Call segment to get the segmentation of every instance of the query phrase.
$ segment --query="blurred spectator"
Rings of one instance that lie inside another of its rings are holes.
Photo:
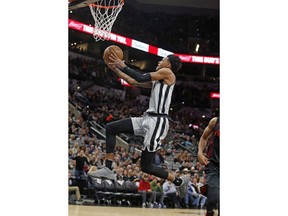
[[[152,181],[150,183],[151,189],[156,192],[156,196],[154,198],[154,207],[165,208],[166,208],[166,204],[165,206],[164,203],[163,204],[165,193],[164,195],[163,189],[161,183],[161,179],[155,176],[153,176]]]
[[[82,149],[79,154],[75,157],[72,159],[76,161],[75,176],[76,179],[80,179],[81,178],[86,177],[86,173],[84,169],[85,162],[87,166],[88,164],[89,166],[89,163],[87,159],[84,155],[84,151]]]
[[[189,183],[188,192],[186,196],[185,197],[185,204],[188,205],[189,201],[192,208],[193,207],[204,209],[203,208],[206,202],[207,198],[207,197],[201,194],[198,188],[197,183],[197,179],[195,178],[193,178],[192,182]]]
[[[162,155],[160,150],[158,150],[155,155],[153,159],[153,162],[151,162],[157,166],[162,168],[162,167],[164,163],[164,159]]]
[[[153,206],[152,201],[155,200],[156,195],[156,191],[152,191],[149,180],[148,181],[149,177],[148,174],[144,173],[142,176],[141,180],[140,180],[138,188],[138,192],[142,194],[142,206],[143,208],[148,207],[153,208]],[[148,203],[146,203],[147,198],[149,198]]]
[[[73,185],[73,183],[70,173],[68,175],[68,182],[69,182],[68,186],[69,192],[75,193],[76,197],[75,204],[80,205],[78,204],[83,204],[83,200],[81,199],[81,195],[79,187],[75,185]]]
[[[163,183],[163,186],[162,184],[164,194],[171,199],[175,208],[181,207],[178,200],[178,194],[177,190],[175,186],[171,181],[167,180]]]

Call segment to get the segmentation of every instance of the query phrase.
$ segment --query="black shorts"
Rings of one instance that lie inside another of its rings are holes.
[[[220,188],[219,179],[220,175],[219,172],[219,168],[215,168],[214,166],[209,166],[209,167],[206,174],[206,184],[210,187]]]

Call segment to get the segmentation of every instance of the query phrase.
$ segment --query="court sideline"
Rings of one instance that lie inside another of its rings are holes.
[[[205,214],[205,210],[197,209],[172,209],[168,208],[168,209],[146,208],[120,207],[116,207],[98,206],[93,206],[73,205],[69,205],[69,216],[131,216],[157,216],[204,216]]]

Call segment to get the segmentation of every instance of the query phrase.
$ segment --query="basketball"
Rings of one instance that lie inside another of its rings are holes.
[[[114,51],[117,55],[119,59],[123,60],[123,52],[121,48],[115,45],[111,45],[107,47],[104,51],[103,55],[103,59],[106,64],[110,63],[112,61],[109,59],[109,55],[110,56],[112,52],[110,51]]]

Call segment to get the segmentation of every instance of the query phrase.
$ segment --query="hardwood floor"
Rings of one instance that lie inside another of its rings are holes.
[[[69,216],[133,216],[187,216],[205,216],[205,210],[197,209],[172,209],[166,208],[168,209],[146,208],[124,207],[117,207],[97,206],[75,205],[69,205]]]

